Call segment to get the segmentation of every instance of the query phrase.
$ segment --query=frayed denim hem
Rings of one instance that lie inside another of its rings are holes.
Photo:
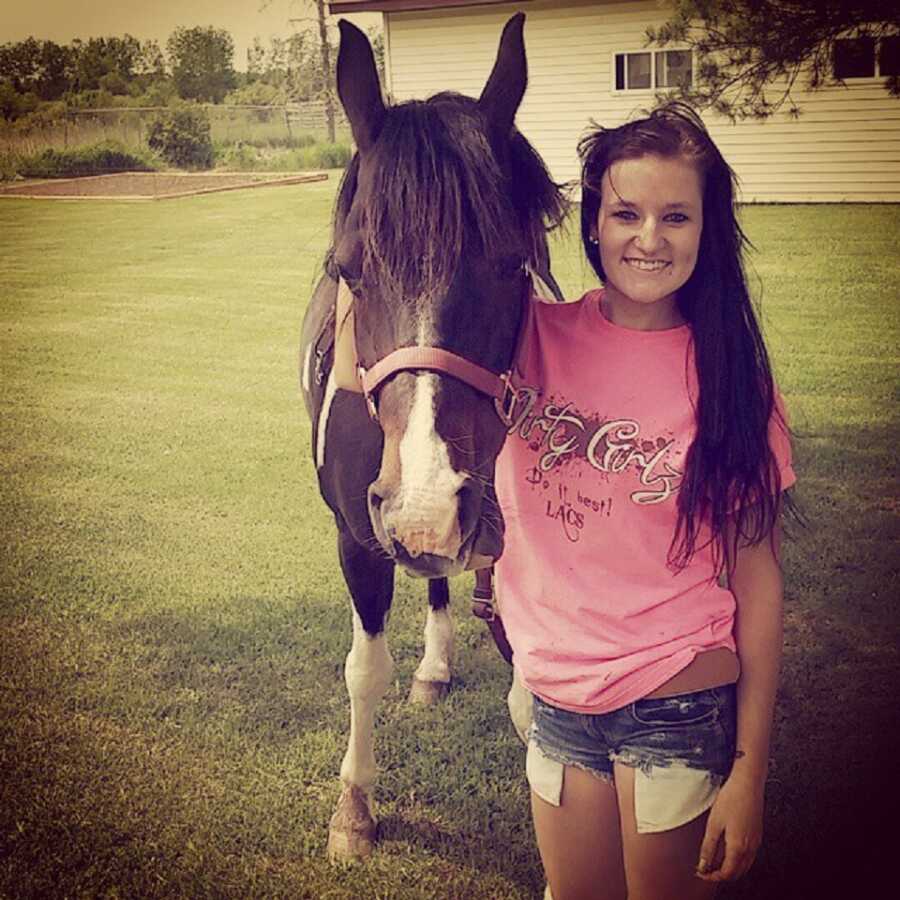
[[[543,756],[547,759],[565,766],[570,766],[588,772],[599,780],[610,785],[614,784],[614,773],[597,769],[570,757],[556,749],[547,747],[539,738],[532,727],[529,740],[534,742]]]
[[[706,765],[692,765],[689,760],[678,759],[650,753],[637,753],[631,750],[625,750],[620,752],[610,751],[608,755],[611,762],[620,764],[640,771],[645,775],[649,776],[654,768],[670,768],[674,766],[678,766],[706,773],[712,786],[717,789],[721,787],[727,776],[710,770]]]

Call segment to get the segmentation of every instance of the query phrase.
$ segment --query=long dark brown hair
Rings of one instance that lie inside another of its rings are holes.
[[[474,249],[490,257],[516,256],[535,267],[546,260],[546,231],[560,224],[569,209],[560,187],[550,177],[544,163],[524,137],[514,129],[508,137],[492,135],[490,126],[476,100],[446,91],[423,101],[405,102],[388,108],[374,148],[373,180],[358,207],[363,241],[361,281],[378,285],[382,295],[399,297],[436,296],[447,290],[465,249]],[[359,159],[356,155],[346,171],[336,200],[334,238],[338,242],[357,190]],[[325,265],[333,278],[333,247]]]
[[[669,158],[681,157],[695,164],[703,183],[703,221],[696,267],[677,295],[678,310],[690,326],[699,387],[696,411],[696,432],[685,461],[685,469],[677,500],[678,517],[669,555],[669,564],[682,569],[696,552],[704,524],[711,528],[715,563],[720,572],[736,548],[725,546],[726,526],[733,520],[736,541],[754,544],[773,534],[781,503],[781,479],[769,442],[770,422],[787,429],[775,404],[775,391],[770,363],[746,283],[742,257],[749,243],[734,214],[735,176],[710,137],[699,116],[686,104],[670,101],[642,118],[612,129],[597,127],[578,144],[582,165],[581,231],[585,254],[601,281],[606,281],[598,246],[590,241],[599,214],[603,174],[614,162],[653,154]]]

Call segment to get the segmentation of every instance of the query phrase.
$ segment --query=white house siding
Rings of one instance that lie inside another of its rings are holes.
[[[537,2],[385,14],[390,89],[395,100],[426,96],[446,88],[477,96],[490,72],[503,23],[517,10],[528,13],[525,31],[529,65],[529,87],[516,121],[519,127],[543,156],[557,180],[577,179],[578,167],[575,145],[592,120],[614,126],[654,103],[654,92],[614,93],[611,78],[614,52],[643,50],[645,27],[665,21],[667,9],[656,0],[629,2],[560,2],[553,0]],[[873,79],[811,93],[794,93],[803,112],[798,120],[783,112],[764,122],[747,121],[734,124],[713,115],[704,116],[713,136],[740,179],[743,201],[756,202],[900,201],[900,101],[890,97],[879,82]]]

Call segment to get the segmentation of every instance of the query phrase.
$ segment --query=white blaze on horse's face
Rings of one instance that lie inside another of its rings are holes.
[[[380,476],[370,495],[375,495],[379,501],[372,511],[376,534],[389,552],[402,551],[413,561],[427,555],[456,563],[461,553],[464,538],[460,529],[460,494],[468,480],[467,476],[453,467],[448,446],[437,430],[436,425],[441,378],[432,372],[405,375],[406,387],[412,382],[411,399],[407,399],[407,414],[397,433],[385,433],[385,457]],[[417,343],[421,346],[433,346],[437,341],[435,330],[423,305],[419,313]]]
[[[461,548],[461,537],[458,516],[458,495],[466,480],[463,474],[452,469],[448,447],[437,433],[435,425],[437,395],[440,388],[438,375],[421,373],[416,379],[412,408],[399,446],[400,464],[400,486],[392,517],[385,524],[388,530],[413,558],[427,553],[455,560]]]

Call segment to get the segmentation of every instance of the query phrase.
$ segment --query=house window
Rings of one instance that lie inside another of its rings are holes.
[[[900,35],[881,39],[879,49],[878,60],[879,74],[883,76],[895,76],[900,75]]]
[[[615,91],[649,90],[653,87],[660,88],[669,88],[691,85],[693,77],[693,62],[691,50],[658,50],[615,53]]]
[[[649,89],[651,86],[652,52],[642,52],[640,53],[630,53],[616,54],[616,90],[636,90]]]
[[[875,76],[875,41],[870,38],[856,38],[852,39],[840,39],[835,41],[834,50],[834,68],[835,76],[840,79],[855,78],[869,78]]]
[[[692,82],[692,53],[688,50],[672,50],[656,53],[656,77],[655,81],[656,87],[689,87]]]
[[[878,42],[872,37],[862,37],[836,40],[834,46],[834,73],[837,78],[843,80],[848,79],[882,77],[900,73],[900,36],[882,37]]]

